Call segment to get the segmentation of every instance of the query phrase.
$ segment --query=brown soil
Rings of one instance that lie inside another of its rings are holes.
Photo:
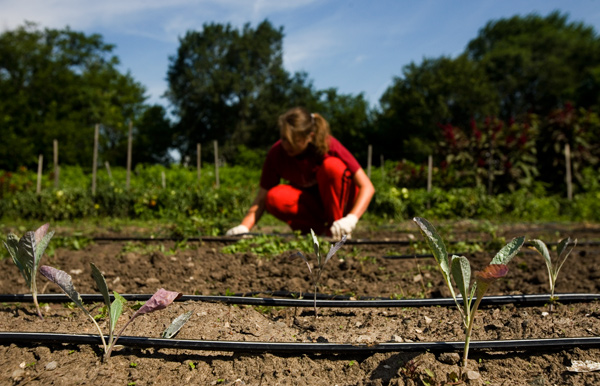
[[[446,385],[450,374],[460,372],[459,353],[452,353],[303,354],[243,353],[158,349],[123,348],[114,352],[109,362],[103,362],[101,348],[87,345],[0,345],[0,384],[31,385],[147,385],[191,384],[196,385]],[[111,291],[122,293],[152,293],[159,288],[190,294],[210,295],[256,291],[312,291],[308,273],[302,261],[288,259],[294,250],[267,259],[249,252],[226,254],[221,250],[227,243],[197,242],[176,249],[173,242],[161,243],[97,242],[78,251],[58,248],[53,256],[44,256],[43,263],[69,272],[79,293],[97,293],[89,268],[91,261],[103,271]],[[464,333],[456,307],[340,309],[322,308],[316,320],[311,309],[249,307],[197,302],[177,302],[166,309],[136,319],[124,334],[134,336],[158,337],[174,318],[186,311],[193,311],[192,317],[179,333],[178,339],[278,342],[326,342],[363,344],[394,342],[463,341]],[[385,258],[390,255],[401,255],[425,252],[398,245],[354,244],[345,246],[325,268],[319,292],[355,296],[426,298],[449,296],[434,260],[430,258]],[[470,223],[456,223],[447,238],[458,241],[494,241],[486,246],[495,250],[465,253],[475,271],[487,265],[497,250],[497,239],[523,235],[553,243],[569,235],[580,242],[561,271],[557,283],[557,293],[600,293],[600,247],[593,244],[600,239],[600,226],[587,224],[567,224],[507,225],[499,228],[493,240],[489,234],[470,230]],[[501,352],[471,351],[469,355],[470,385],[600,385],[600,372],[577,373],[566,370],[574,360],[600,361],[600,349],[576,349],[558,351],[520,350]],[[548,314],[548,307],[518,307],[514,305],[479,309],[472,340],[520,339],[600,336],[600,303],[558,305]],[[31,304],[1,304],[0,331],[50,332],[96,334],[95,326],[78,310],[59,303],[44,305],[45,321],[38,320]],[[494,283],[488,294],[548,294],[548,275],[543,259],[535,252],[524,248],[509,264],[510,271],[506,278]],[[358,230],[353,239],[423,240],[414,226]],[[0,293],[29,293],[24,281],[9,258],[0,261]],[[40,293],[59,293],[60,289],[39,276]],[[447,244],[450,252],[459,253],[467,245]],[[127,307],[117,327],[121,326],[134,311]],[[101,304],[89,304],[93,315]],[[106,330],[107,320],[102,318],[99,325]],[[96,235],[108,235],[106,231],[99,230]]]

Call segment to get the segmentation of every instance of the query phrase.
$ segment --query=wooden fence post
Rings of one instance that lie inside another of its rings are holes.
[[[130,119],[129,124],[128,140],[127,157],[127,162],[126,183],[126,189],[129,189],[130,185],[131,163],[132,165],[132,122]]]
[[[96,191],[96,181],[97,165],[98,151],[99,129],[99,124],[95,124],[94,138],[93,159],[92,180],[92,195],[95,195]]]
[[[427,184],[427,191],[428,193],[431,192],[432,188],[432,172],[433,166],[432,155],[429,155],[428,158],[428,165]]]
[[[105,161],[105,165],[108,175],[109,179],[112,180],[112,175],[110,165],[108,161]]]
[[[367,174],[369,178],[371,178],[371,174],[372,156],[372,145],[368,145],[368,151],[367,170]]]
[[[38,164],[37,179],[36,194],[38,194],[38,196],[41,192],[41,182],[42,178],[43,162],[43,156],[41,153],[38,158]]]
[[[566,173],[565,180],[567,187],[567,197],[570,202],[573,198],[572,179],[571,163],[570,144],[567,143],[564,150],[565,160]]]
[[[218,150],[218,143],[215,139],[214,144],[214,154],[215,170],[215,174],[216,186],[217,190],[220,186],[219,175],[219,169]]]
[[[201,144],[199,143],[197,143],[197,174],[198,182],[200,182],[201,174]]]
[[[58,154],[58,142],[55,138],[53,141],[54,159],[53,158],[54,164],[54,188],[58,190],[59,184],[59,175]]]

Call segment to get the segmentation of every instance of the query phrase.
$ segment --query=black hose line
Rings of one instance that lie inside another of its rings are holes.
[[[296,234],[271,234],[247,233],[247,234],[232,236],[217,236],[195,237],[182,238],[180,237],[94,237],[90,239],[95,242],[110,242],[114,241],[119,242],[129,241],[148,242],[167,242],[171,241],[178,242],[182,241],[195,242],[211,242],[234,243],[246,237],[263,236],[292,237],[296,237]],[[381,240],[363,239],[350,239],[344,243],[348,245],[398,245],[409,246],[414,244],[416,240],[395,240],[385,239]],[[484,241],[445,241],[449,245],[461,243],[469,245],[486,243],[491,240]],[[579,246],[596,246],[600,245],[600,241],[596,240],[594,241],[581,241],[576,244]],[[546,246],[553,246],[558,245],[558,242],[548,242]],[[533,246],[531,243],[525,242],[523,246]]]
[[[122,336],[117,343],[124,346],[142,348],[160,348],[258,353],[262,352],[279,353],[367,353],[384,352],[431,351],[442,352],[459,351],[464,349],[464,342],[417,342],[395,343],[358,344],[340,343],[310,343],[219,341],[157,338]],[[483,341],[470,341],[470,350],[522,351],[531,350],[560,350],[574,348],[595,348],[600,347],[600,337],[580,337],[576,338],[540,339]],[[30,344],[37,343],[57,345],[64,344],[102,344],[99,335],[70,334],[30,332],[0,332],[0,344]]]
[[[456,302],[451,298],[436,298],[434,299],[402,299],[398,300],[388,299],[366,300],[317,300],[316,305],[320,308],[386,308],[409,307],[454,306]],[[311,294],[303,293],[306,299],[290,299],[226,296],[183,295],[176,301],[197,301],[230,304],[281,307],[300,307],[311,308],[315,305]],[[487,296],[482,299],[481,304],[483,306],[512,304],[526,306],[544,305],[550,302],[550,295],[546,294],[539,295],[519,295]],[[600,299],[600,294],[570,293],[572,294],[555,294],[556,301],[563,304],[589,302]],[[0,302],[12,303],[19,302],[33,302],[33,297],[29,294],[0,294]],[[63,294],[41,294],[37,296],[39,302],[71,302],[70,298]],[[123,294],[122,296],[129,301],[146,301],[153,295],[147,294]],[[99,294],[82,294],[81,297],[84,302],[103,302],[103,296]]]

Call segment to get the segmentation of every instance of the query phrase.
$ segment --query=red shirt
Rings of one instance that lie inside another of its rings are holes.
[[[268,190],[278,185],[281,179],[287,180],[293,186],[300,188],[307,188],[316,185],[316,171],[326,157],[337,157],[343,161],[353,175],[360,169],[360,165],[353,155],[334,137],[329,136],[329,149],[328,153],[322,156],[317,153],[315,147],[311,144],[302,154],[295,156],[289,156],[283,148],[280,139],[275,143],[269,151],[263,166],[260,184],[261,187]]]

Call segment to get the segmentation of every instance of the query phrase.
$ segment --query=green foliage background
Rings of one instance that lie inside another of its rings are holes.
[[[145,87],[136,81],[133,74],[118,72],[119,59],[112,53],[114,47],[97,34],[88,35],[68,29],[49,29],[30,23],[0,34],[0,215],[6,218],[71,219],[91,217],[190,219],[202,232],[217,233],[240,219],[254,195],[265,153],[279,136],[276,117],[292,106],[301,105],[326,117],[335,136],[366,166],[368,144],[372,145],[374,159],[385,158],[383,168],[374,168],[373,179],[377,191],[368,216],[402,219],[416,215],[433,218],[469,217],[474,218],[507,217],[526,220],[598,220],[600,137],[600,38],[595,30],[557,11],[545,16],[534,14],[489,21],[456,57],[424,58],[421,63],[398,64],[400,73],[382,95],[378,106],[370,106],[363,95],[342,95],[334,88],[317,90],[306,72],[289,73],[283,66],[283,27],[274,26],[267,20],[237,29],[228,24],[210,23],[184,34],[167,70],[169,108],[146,105]],[[214,162],[213,141],[219,141],[219,159],[225,163],[217,190],[211,166],[204,166],[201,182],[185,164],[195,164],[197,143],[202,145],[202,163]],[[97,193],[92,196],[90,175],[94,125],[100,127],[99,164],[112,166],[112,180],[100,165]],[[565,146],[570,145],[575,196],[572,201],[565,200]],[[129,126],[132,130],[134,176],[129,190],[124,185]],[[59,142],[60,188],[52,189],[53,139]],[[35,195],[37,155],[44,155],[44,187],[40,195]],[[433,155],[433,191],[426,192],[427,156]],[[171,155],[174,150],[182,155],[182,165],[173,165]],[[166,185],[163,189],[161,173],[165,173]]]
[[[239,222],[252,200],[258,187],[260,167],[227,166],[219,169],[220,187],[217,189],[213,165],[204,165],[199,183],[196,170],[179,166],[166,167],[157,165],[149,167],[138,166],[132,174],[130,189],[125,189],[126,171],[120,167],[113,170],[111,180],[106,171],[98,172],[97,193],[91,194],[91,177],[77,167],[65,167],[58,190],[53,187],[53,178],[48,173],[44,176],[42,193],[37,195],[32,181],[36,178],[34,172],[22,171],[12,181],[14,191],[5,191],[0,202],[0,212],[5,220],[16,219],[36,219],[42,221],[71,221],[83,218],[122,218],[146,220],[160,219],[187,226],[187,235],[218,235]],[[577,192],[571,202],[562,195],[548,193],[543,184],[537,183],[532,187],[490,196],[483,187],[461,187],[445,189],[435,186],[430,193],[424,186],[401,187],[397,182],[408,180],[399,175],[395,163],[388,162],[385,168],[373,168],[372,179],[377,191],[365,218],[371,222],[377,223],[389,220],[403,220],[418,216],[436,219],[452,219],[463,218],[520,221],[600,221],[600,190],[597,183],[600,172],[589,168],[584,173],[593,182],[588,185],[590,189]],[[0,181],[6,181],[6,174],[0,174]],[[163,172],[165,177],[165,187],[161,186]],[[412,175],[410,168],[406,167],[406,173]]]

